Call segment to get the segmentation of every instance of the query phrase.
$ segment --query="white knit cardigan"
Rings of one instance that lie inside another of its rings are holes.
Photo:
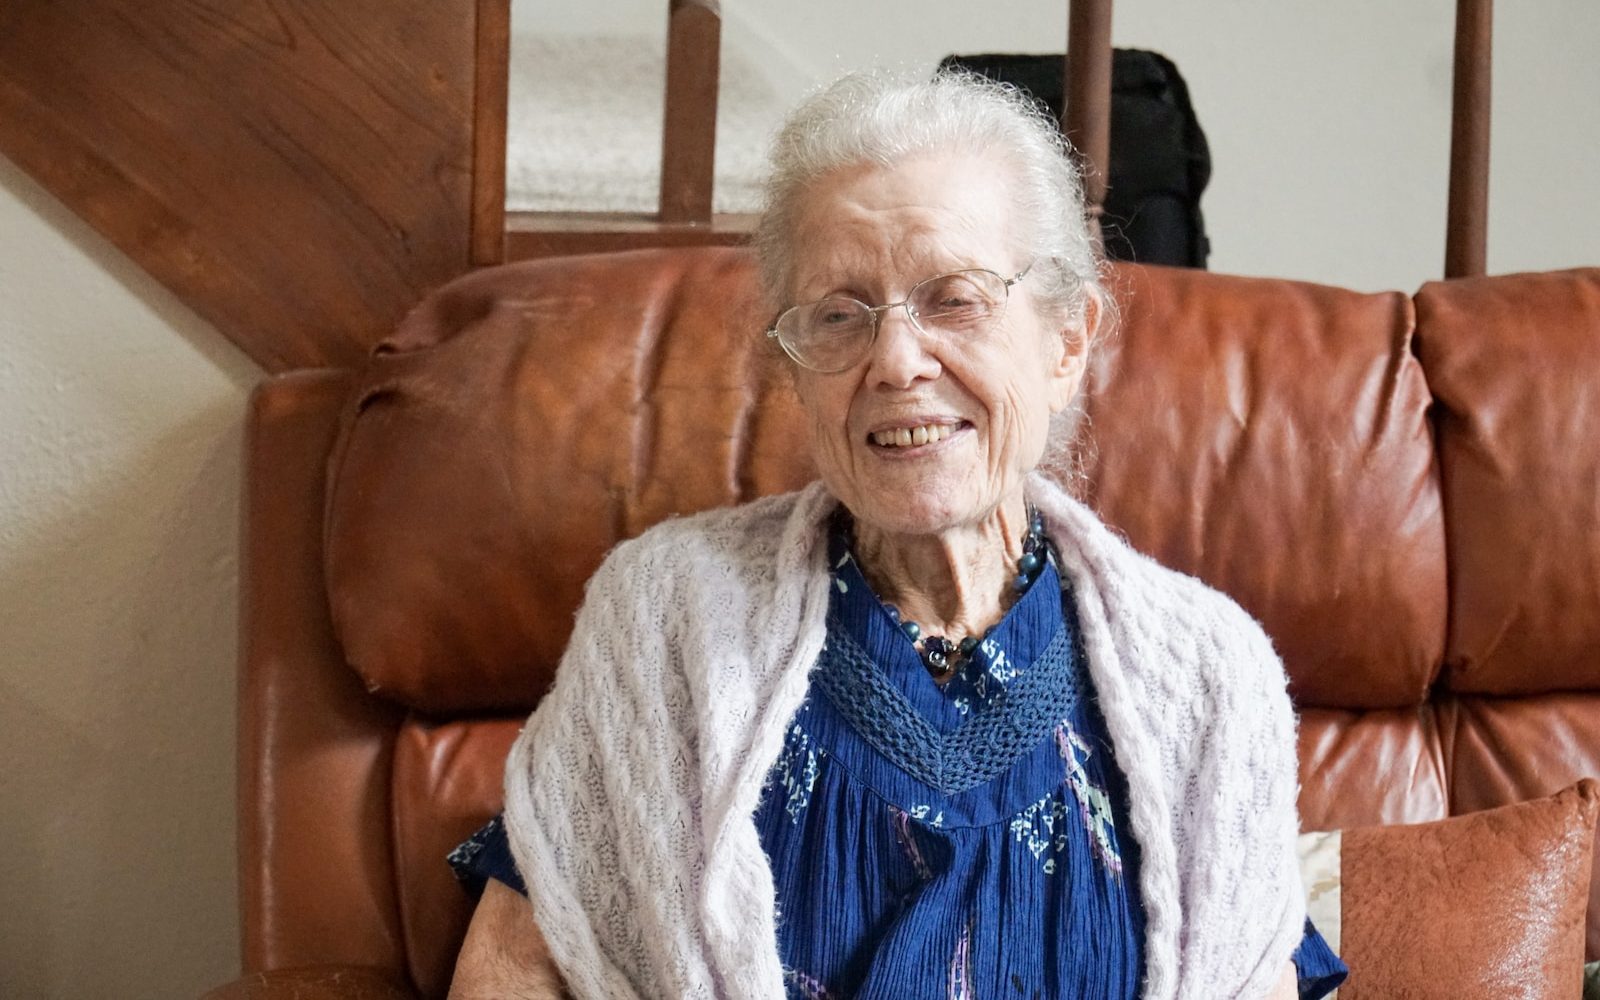
[[[505,776],[506,808],[514,857],[528,887],[534,916],[570,989],[577,998],[782,998],[785,986],[777,947],[774,882],[752,818],[765,776],[780,751],[786,724],[802,702],[823,641],[828,594],[825,520],[837,502],[817,483],[801,492],[664,523],[614,550],[591,581],[557,678],[512,749]],[[1089,669],[1130,795],[1132,833],[1141,850],[1140,891],[1146,917],[1144,998],[1263,998],[1280,975],[1302,933],[1305,907],[1295,854],[1297,773],[1294,720],[1281,665],[1260,627],[1230,599],[1137,553],[1090,512],[1040,476],[1028,488],[1057,548],[1078,609]]]

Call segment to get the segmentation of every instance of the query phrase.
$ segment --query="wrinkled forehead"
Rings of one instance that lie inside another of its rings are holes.
[[[913,283],[940,272],[976,266],[1003,272],[1014,265],[1012,210],[1006,172],[990,158],[966,154],[917,157],[889,167],[865,166],[846,168],[821,176],[798,198],[791,226],[793,266],[788,284],[792,300],[802,301],[839,290],[874,297],[903,294]]]

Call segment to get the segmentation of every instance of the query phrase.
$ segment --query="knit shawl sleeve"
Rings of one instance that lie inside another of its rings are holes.
[[[1094,514],[1050,484],[1034,483],[1034,496],[1057,538],[1079,610],[1087,658],[1119,762],[1131,785],[1130,818],[1141,849],[1141,893],[1146,912],[1146,980],[1140,996],[1155,999],[1207,996],[1253,999],[1267,996],[1304,931],[1304,897],[1296,858],[1298,767],[1295,721],[1282,664],[1260,626],[1229,597],[1142,555],[1103,525]]]
[[[1184,766],[1178,765],[1171,804],[1175,822],[1184,928],[1179,995],[1186,995],[1202,981],[1219,996],[1265,997],[1282,972],[1304,932],[1305,898],[1296,855],[1298,763],[1295,721],[1282,664],[1260,626],[1229,599],[1214,596],[1216,620],[1227,624],[1213,635],[1214,655],[1198,660],[1205,669],[1196,680],[1196,740]]]
[[[525,878],[535,919],[567,984],[576,996],[645,1000],[653,983],[674,995],[693,996],[687,984],[708,981],[703,959],[688,931],[697,924],[694,871],[666,885],[642,885],[626,875],[659,867],[668,852],[693,854],[692,833],[698,829],[699,799],[684,793],[697,766],[693,730],[671,722],[686,708],[687,685],[662,657],[640,659],[628,641],[658,599],[652,578],[634,572],[628,551],[610,557],[592,579],[554,683],[516,741],[507,762],[505,793],[513,853]]]
[[[570,990],[580,998],[748,998],[782,996],[771,876],[751,819],[767,764],[779,753],[785,723],[803,698],[807,672],[821,643],[827,584],[819,538],[822,518],[833,501],[817,489],[663,523],[613,551],[590,582],[555,681],[513,746],[505,776],[507,826],[514,856],[526,883],[534,917]]]

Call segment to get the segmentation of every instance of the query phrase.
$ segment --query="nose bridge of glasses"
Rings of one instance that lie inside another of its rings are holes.
[[[912,299],[908,298],[900,301],[869,307],[867,311],[871,316],[874,326],[879,328],[896,309],[904,308],[905,316],[915,326],[921,327],[917,322],[917,313],[913,306]]]

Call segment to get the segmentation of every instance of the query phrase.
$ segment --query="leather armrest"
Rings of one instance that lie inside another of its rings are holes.
[[[417,1000],[417,994],[394,972],[370,967],[331,965],[250,974],[206,993],[201,1000],[334,1000]]]

